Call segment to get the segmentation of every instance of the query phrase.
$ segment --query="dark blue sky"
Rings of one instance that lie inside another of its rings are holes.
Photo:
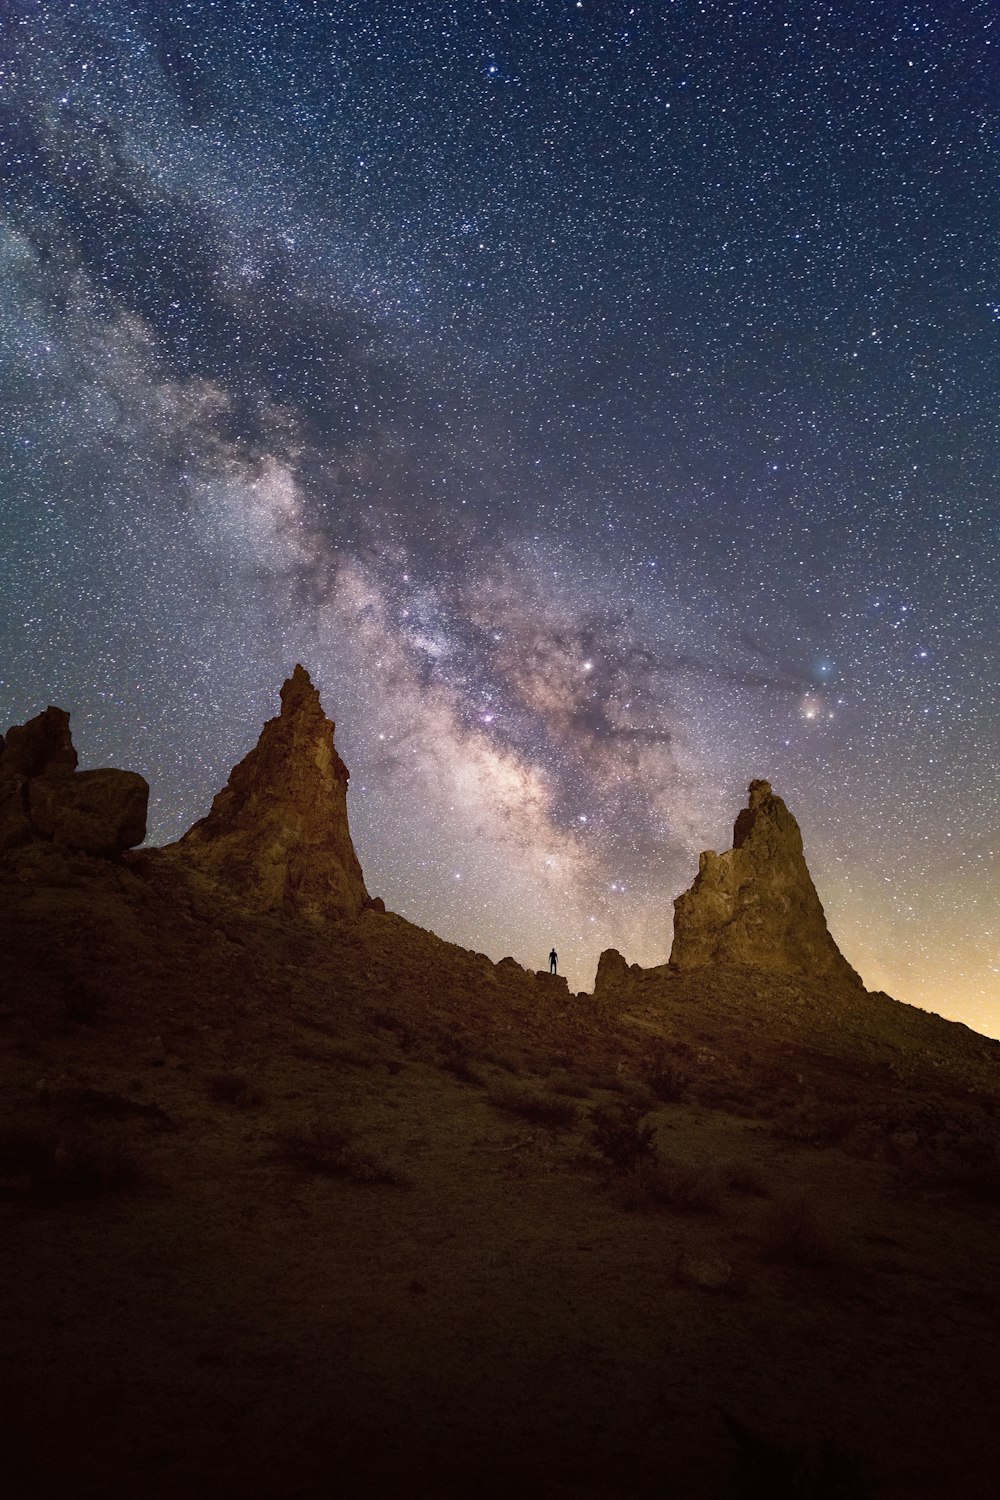
[[[0,47],[2,428],[0,718],[16,722],[52,700],[70,708],[84,759],[136,766],[153,781],[152,837],[171,838],[198,815],[275,706],[277,685],[297,658],[313,670],[352,772],[352,823],[369,882],[398,910],[460,942],[540,963],[554,940],[582,988],[603,945],[653,963],[670,949],[670,900],[691,878],[700,847],[723,846],[751,775],[767,775],[797,813],[835,935],[869,984],[1000,1031],[997,936],[997,517],[1000,510],[999,19],[993,4],[521,3],[517,4],[4,3]]]

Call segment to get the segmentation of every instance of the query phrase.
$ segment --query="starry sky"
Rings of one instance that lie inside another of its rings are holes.
[[[769,778],[797,816],[834,936],[868,985],[1000,1035],[997,524],[1000,513],[1000,15],[993,0],[815,0],[464,0],[0,0],[0,720],[19,723],[51,701],[70,709],[82,764],[129,766],[151,780],[150,838],[167,842],[198,817],[277,707],[277,688],[297,660],[311,669],[351,771],[351,824],[369,888],[406,916],[464,945],[540,967],[554,943],[572,988],[590,988],[601,948],[649,965],[669,955],[673,897],[690,883],[701,848],[726,848],[751,776]]]

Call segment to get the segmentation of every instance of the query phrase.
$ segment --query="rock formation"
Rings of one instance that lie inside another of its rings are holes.
[[[13,848],[43,839],[79,851],[112,858],[145,839],[149,787],[142,775],[113,768],[76,772],[78,757],[71,738],[68,712],[52,705],[24,725],[12,727],[0,745],[0,848]]]
[[[318,693],[304,668],[299,664],[281,689],[281,713],[266,723],[255,748],[233,769],[226,787],[218,793],[207,816],[195,824],[172,849],[173,855],[234,892],[248,910],[306,916],[320,921],[356,915],[370,902],[349,830],[346,797],[349,774],[334,745],[334,725],[324,714]]]
[[[825,915],[806,865],[799,827],[780,797],[775,796],[768,781],[754,780],[749,787],[749,806],[740,812],[735,824],[732,849],[720,855],[710,850],[700,855],[699,871],[691,888],[675,900],[674,939],[669,963],[678,970],[714,965],[742,965],[861,986],[861,979],[843,957],[828,930]]]
[[[612,1001],[623,999],[631,988],[631,968],[621,953],[616,949],[606,949],[600,954],[594,988],[594,996],[595,1000]]]

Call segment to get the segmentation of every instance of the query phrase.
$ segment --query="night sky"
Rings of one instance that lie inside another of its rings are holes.
[[[726,848],[751,776],[766,776],[795,812],[833,933],[868,985],[999,1034],[997,596],[1000,485],[1000,12],[986,3],[537,0],[484,3],[269,0],[0,0],[0,636],[0,728],[56,703],[70,709],[81,762],[139,769],[151,781],[150,839],[169,841],[194,821],[254,741],[295,661],[311,669],[351,770],[351,825],[369,888],[406,916],[464,945],[541,967],[554,943],[573,988],[589,988],[602,947],[649,965],[669,955],[673,897],[691,881],[701,848]]]

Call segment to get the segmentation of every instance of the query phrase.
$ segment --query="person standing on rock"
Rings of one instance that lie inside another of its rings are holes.
[[[557,972],[558,955],[554,947],[550,952],[549,957],[549,973],[555,975]]]

